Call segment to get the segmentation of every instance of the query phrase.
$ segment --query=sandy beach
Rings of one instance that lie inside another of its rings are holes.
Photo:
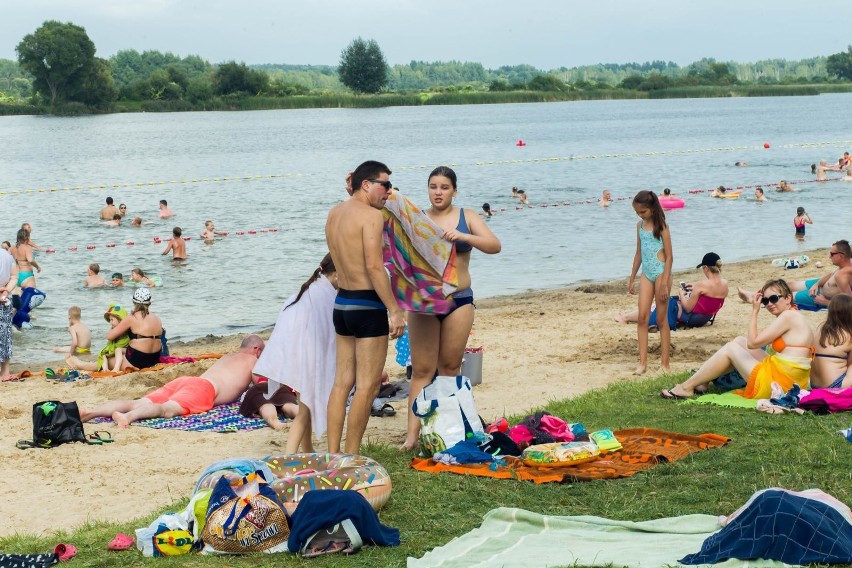
[[[0,384],[0,487],[7,496],[19,491],[18,480],[23,476],[30,477],[31,502],[61,504],[62,515],[56,515],[56,507],[21,507],[18,500],[7,500],[0,504],[0,536],[16,533],[44,535],[59,529],[72,529],[90,520],[125,521],[150,513],[189,495],[201,471],[214,461],[235,457],[259,457],[283,451],[285,434],[266,427],[258,431],[222,434],[159,430],[136,426],[120,431],[111,424],[87,425],[85,431],[109,430],[116,442],[99,446],[68,444],[49,450],[16,450],[15,441],[32,437],[32,404],[44,400],[76,401],[83,408],[111,399],[140,397],[179,375],[198,375],[212,363],[208,360],[176,365],[160,371],[135,373],[118,377],[56,384],[41,376]],[[636,326],[615,323],[617,312],[636,309],[636,297],[626,295],[626,279],[568,289],[528,293],[478,301],[472,346],[484,345],[483,383],[473,389],[478,410],[486,420],[525,412],[554,399],[569,398],[618,380],[637,380],[631,374],[637,363]],[[817,277],[832,269],[825,249],[808,252],[812,262],[795,271],[773,268],[767,258],[723,266],[723,276],[731,284],[731,294],[713,326],[673,333],[673,370],[679,372],[695,368],[724,343],[746,332],[750,307],[737,299],[736,286],[755,289],[769,278],[778,277],[794,280]],[[405,438],[406,402],[398,401],[396,416],[371,419],[364,439],[397,445]],[[243,336],[213,337],[171,346],[173,356],[234,352]],[[652,334],[648,376],[659,375],[659,337]],[[404,370],[393,361],[395,351],[390,347],[387,368],[393,381],[404,378]],[[702,277],[699,270],[675,274],[673,280],[692,282]],[[46,366],[59,367],[61,363],[48,361],[42,366],[29,366],[31,372],[40,373]],[[824,318],[824,314],[804,312],[814,326]],[[769,315],[761,315],[761,327],[769,321]],[[815,268],[817,258],[827,266]]]

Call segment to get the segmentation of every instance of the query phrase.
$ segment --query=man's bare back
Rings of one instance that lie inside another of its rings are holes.
[[[364,237],[365,227],[384,223],[380,210],[351,197],[350,199],[334,207],[329,213],[326,226],[326,232],[329,249],[337,268],[339,287],[350,290],[374,290],[367,271]]]
[[[230,403],[236,401],[239,397],[248,387],[251,381],[253,368],[258,359],[256,355],[241,351],[236,353],[225,355],[204,372],[201,377],[212,383],[216,392],[215,405]]]

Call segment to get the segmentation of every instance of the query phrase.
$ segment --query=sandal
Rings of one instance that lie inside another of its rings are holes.
[[[89,444],[97,444],[110,443],[114,441],[110,432],[106,431],[96,431],[86,436]]]
[[[108,549],[112,551],[121,551],[130,549],[135,543],[135,538],[134,538],[122,533],[118,533],[114,538],[107,546]]]
[[[54,553],[57,557],[60,562],[68,561],[77,555],[77,549],[73,545],[60,543],[56,545],[54,549]]]
[[[381,417],[385,417],[394,416],[396,413],[395,409],[388,403],[386,403],[380,407],[373,407],[371,411],[371,416]]]

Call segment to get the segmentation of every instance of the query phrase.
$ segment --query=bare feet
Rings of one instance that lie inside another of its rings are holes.
[[[671,368],[669,364],[661,364],[661,370],[665,372],[666,373],[671,373]]]
[[[644,375],[646,371],[646,366],[644,365],[638,365],[632,374],[637,376],[642,375]]]
[[[286,423],[281,422],[279,419],[276,418],[268,421],[268,425],[275,430],[284,430],[286,427]]]
[[[745,303],[752,303],[752,299],[754,294],[746,291],[739,287],[738,286],[737,292],[740,299]]]
[[[120,429],[126,429],[129,427],[130,423],[125,413],[118,412],[114,412],[111,416],[116,425]]]
[[[404,443],[400,447],[400,451],[411,451],[417,448],[419,444],[419,440],[409,441],[411,440],[406,439]]]
[[[618,312],[618,314],[614,318],[616,322],[624,324],[628,323],[626,319],[626,314],[623,312]]]

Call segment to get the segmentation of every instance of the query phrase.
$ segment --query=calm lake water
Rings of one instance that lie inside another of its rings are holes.
[[[638,189],[668,187],[686,198],[686,207],[669,213],[676,269],[694,267],[706,251],[714,250],[727,262],[767,255],[785,256],[849,237],[852,183],[800,184],[801,193],[769,195],[771,202],[759,204],[750,199],[724,200],[689,194],[689,189],[813,179],[808,165],[822,159],[834,161],[852,145],[845,122],[826,118],[844,116],[852,102],[851,94],[810,97],[577,102],[540,104],[301,110],[218,113],[135,114],[71,118],[0,116],[0,193],[0,237],[12,241],[22,221],[33,224],[33,241],[57,251],[36,256],[44,271],[36,279],[48,300],[35,311],[36,329],[14,336],[14,362],[35,362],[51,359],[50,348],[66,342],[66,309],[78,304],[97,339],[108,329],[101,316],[111,301],[129,304],[133,289],[86,290],[81,284],[89,262],[99,262],[104,276],[138,267],[163,279],[164,287],[155,289],[152,309],[162,317],[171,340],[235,333],[271,326],[283,301],[308,277],[326,251],[323,230],[327,209],[344,197],[343,177],[366,158],[384,161],[394,170],[393,182],[415,202],[427,206],[426,175],[437,164],[454,164],[459,177],[458,203],[478,210],[484,201],[501,211],[488,222],[504,244],[500,255],[474,254],[472,269],[476,296],[485,297],[628,276],[635,247],[635,216],[627,198],[606,209],[580,202],[610,189],[615,197],[631,198]],[[96,218],[107,194],[147,222],[142,228],[105,228]],[[185,265],[173,266],[153,237],[168,237],[174,225],[184,228],[190,259]],[[801,204],[815,220],[804,243],[793,238],[792,218]],[[231,234],[209,246],[197,239],[206,218]],[[512,185],[526,190],[533,208],[517,211],[510,195]],[[158,200],[166,198],[177,216],[166,222],[156,218]],[[749,167],[734,167],[734,161],[748,161]],[[571,206],[539,207],[569,201]],[[268,227],[279,231],[247,234]],[[831,145],[801,146],[830,140]],[[49,191],[13,194],[26,189]]]

